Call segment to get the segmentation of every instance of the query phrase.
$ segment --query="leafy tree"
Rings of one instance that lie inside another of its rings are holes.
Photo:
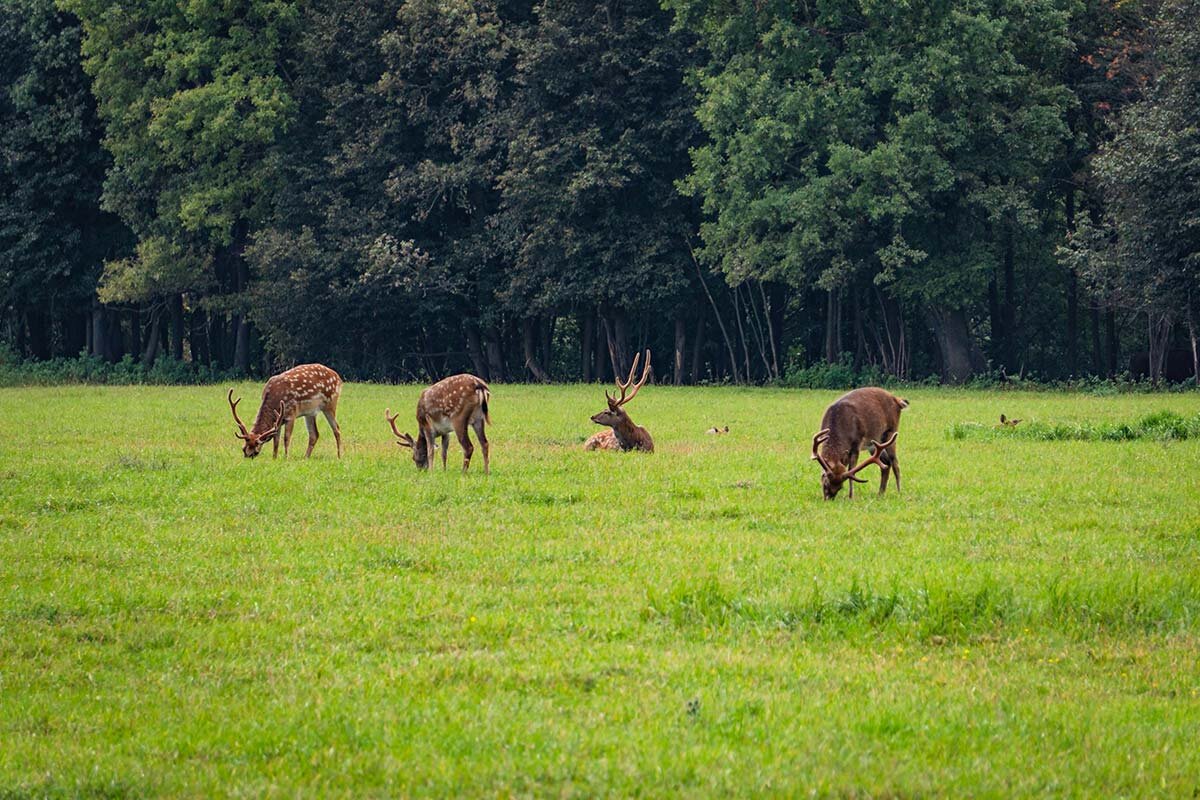
[[[1063,151],[1070,94],[1051,77],[1067,50],[1068,9],[1062,3],[997,0],[970,3],[878,4],[849,1],[799,6],[784,1],[738,5],[695,0],[669,0],[682,23],[702,35],[713,56],[697,77],[701,92],[699,115],[711,142],[696,151],[688,190],[701,198],[709,218],[703,226],[704,256],[734,279],[749,275],[781,278],[799,287],[820,287],[836,297],[848,288],[874,284],[923,313],[936,337],[944,376],[959,381],[982,365],[968,328],[993,274],[1010,270],[1018,248],[1038,234],[1037,195],[1047,164]]]
[[[99,210],[100,188],[108,162],[100,147],[101,132],[86,78],[79,64],[80,25],[72,15],[56,10],[53,0],[10,0],[0,6],[0,305],[23,335],[28,354],[42,359],[54,353],[76,355],[92,340],[91,313],[100,264],[104,258],[122,255],[129,238],[115,218]],[[92,341],[93,351],[104,354],[104,320],[97,309],[98,342]]]
[[[1149,337],[1151,378],[1159,380],[1173,324],[1187,323],[1195,367],[1200,375],[1200,349],[1197,342],[1200,324],[1200,178],[1200,74],[1195,67],[1200,61],[1200,2],[1196,0],[1170,0],[1163,5],[1155,27],[1154,51],[1159,73],[1142,99],[1122,112],[1112,141],[1102,148],[1094,164],[1106,204],[1107,220],[1084,226],[1065,254],[1069,262],[1079,266],[1093,284],[1118,296],[1128,307],[1145,315]]]
[[[218,287],[233,295],[224,302],[211,304],[215,311],[234,311],[235,367],[245,372],[249,363],[249,328],[242,294],[250,281],[242,251],[254,226],[265,219],[281,189],[277,143],[296,113],[281,62],[297,20],[297,5],[283,0],[196,1],[182,4],[166,0],[116,5],[103,0],[64,0],[64,5],[81,18],[86,35],[82,44],[83,64],[90,76],[106,131],[104,142],[114,161],[104,184],[103,207],[118,214],[139,238],[134,256],[108,262],[100,295],[107,300],[152,301],[188,292],[202,296]]]

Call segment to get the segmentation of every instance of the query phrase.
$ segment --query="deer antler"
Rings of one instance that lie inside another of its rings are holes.
[[[618,378],[616,383],[621,392],[619,399],[613,399],[606,390],[606,397],[618,407],[630,403],[648,379],[650,368],[651,354],[648,348],[645,352],[646,360],[642,376],[638,383],[633,387],[633,392],[627,396],[627,391],[632,383],[639,363],[640,354],[635,355],[628,378],[623,384]]]
[[[233,399],[233,389],[231,388],[228,393],[227,398],[231,408],[235,421],[241,431],[236,437],[244,440],[249,438],[249,434],[245,426],[238,416],[236,409],[237,404],[240,403],[242,398],[239,397],[235,402]]]
[[[865,483],[865,480],[854,477],[859,471],[872,464],[878,464],[882,470],[886,466],[881,460],[881,456],[885,449],[891,446],[895,441],[899,432],[894,432],[890,438],[882,444],[874,440],[870,440],[874,450],[872,454],[869,458],[846,473],[845,477],[860,483]]]
[[[395,416],[390,414],[390,407],[385,410],[385,418],[389,423],[394,433],[398,440],[396,443],[398,446],[412,448],[416,445],[413,438],[409,433],[401,433],[397,428],[395,422],[399,416],[398,412]]]
[[[813,436],[812,459],[818,461],[824,472],[829,472],[831,471],[828,465],[820,454],[818,448],[822,444],[829,439],[830,429],[823,429]]]

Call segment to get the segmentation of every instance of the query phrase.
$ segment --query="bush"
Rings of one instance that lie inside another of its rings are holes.
[[[152,367],[147,369],[127,355],[118,363],[109,363],[100,358],[83,355],[73,358],[61,358],[44,361],[21,361],[9,348],[0,348],[0,386],[23,386],[77,384],[137,385],[142,384],[169,385],[185,385],[215,383],[231,379],[231,374],[225,371],[163,357],[158,359]]]

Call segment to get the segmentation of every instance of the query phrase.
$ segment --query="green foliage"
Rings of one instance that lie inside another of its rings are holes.
[[[100,149],[101,127],[78,56],[82,35],[77,19],[56,9],[53,0],[8,0],[0,6],[0,308],[13,307],[47,313],[52,303],[90,306],[102,258],[123,254],[128,236],[115,219],[99,210],[100,186],[109,162]]]
[[[1160,411],[1145,416],[1133,422],[1120,422],[1108,421],[1100,423],[1085,422],[1055,423],[1032,419],[1015,426],[986,426],[978,423],[964,422],[954,423],[946,432],[951,440],[1012,438],[1045,441],[1128,441],[1146,439],[1158,441],[1184,440],[1200,437],[1200,414],[1190,417],[1186,417],[1171,411]]]

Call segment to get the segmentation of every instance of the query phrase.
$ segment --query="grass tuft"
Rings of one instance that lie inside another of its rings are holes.
[[[1118,442],[1142,440],[1168,441],[1200,438],[1200,413],[1188,418],[1168,409],[1149,414],[1131,422],[1072,422],[1052,423],[1030,420],[1015,426],[987,425],[974,422],[955,422],[947,430],[948,438],[955,441],[969,439],[994,440],[1007,438],[1046,441],[1105,441]]]

